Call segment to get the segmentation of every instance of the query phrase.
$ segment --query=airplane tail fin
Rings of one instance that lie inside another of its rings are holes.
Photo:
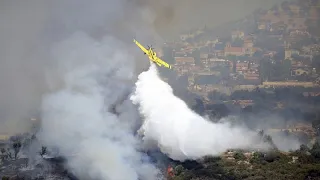
[[[134,34],[133,41],[136,42],[136,34]]]

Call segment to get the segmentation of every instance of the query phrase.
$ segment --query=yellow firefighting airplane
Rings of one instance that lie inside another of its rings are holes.
[[[143,46],[137,41],[135,39],[133,40],[136,45],[145,53],[143,54],[146,54],[152,62],[156,63],[159,67],[163,66],[169,69],[172,69],[171,65],[170,65],[156,56],[156,52],[152,49],[154,48],[148,46],[148,49],[147,49]]]

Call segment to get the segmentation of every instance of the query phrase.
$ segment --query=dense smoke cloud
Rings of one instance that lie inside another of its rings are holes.
[[[68,165],[71,171],[75,173],[80,179],[101,179],[120,180],[155,179],[158,171],[152,164],[147,161],[143,161],[144,156],[143,153],[138,152],[139,142],[133,135],[134,127],[128,125],[136,123],[138,117],[134,107],[129,101],[118,102],[114,111],[120,114],[118,115],[112,111],[107,111],[117,102],[119,98],[123,98],[132,85],[130,81],[133,75],[133,68],[131,54],[121,51],[125,46],[116,39],[111,37],[106,37],[99,43],[94,40],[83,33],[77,33],[68,39],[56,45],[54,52],[54,58],[60,62],[59,67],[65,86],[57,92],[51,93],[46,95],[43,100],[42,119],[42,127],[41,132],[38,136],[44,144],[50,147],[57,147],[62,155],[68,157]]]
[[[155,65],[151,65],[150,69],[146,72],[141,73],[136,84],[136,92],[131,96],[131,100],[136,104],[139,104],[139,110],[145,119],[140,131],[143,135],[146,142],[151,141],[156,141],[163,153],[167,154],[172,158],[176,160],[181,160],[199,158],[206,155],[218,155],[228,149],[235,148],[255,148],[257,144],[261,148],[267,148],[266,145],[259,144],[256,138],[256,133],[249,130],[243,127],[233,127],[227,123],[220,123],[214,124],[195,113],[189,109],[185,102],[173,95],[172,88],[165,82],[160,79]]]

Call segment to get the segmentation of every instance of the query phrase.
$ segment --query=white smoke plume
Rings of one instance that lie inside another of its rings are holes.
[[[218,155],[228,149],[235,148],[251,148],[256,144],[255,139],[256,133],[252,132],[245,128],[239,127],[233,127],[226,123],[221,123],[213,124],[189,109],[185,102],[173,95],[173,90],[168,84],[159,78],[157,70],[155,66],[152,64],[149,70],[140,74],[136,83],[136,92],[130,97],[134,104],[139,104],[139,110],[145,119],[143,125],[139,131],[143,133],[144,141],[155,141],[161,150],[173,159],[177,160],[194,159],[207,155]]]
[[[58,67],[64,86],[57,91],[43,96],[42,113],[42,128],[38,136],[42,143],[50,147],[58,148],[60,153],[68,159],[68,167],[79,179],[124,180],[157,179],[159,172],[149,161],[145,159],[144,154],[138,151],[139,145],[139,140],[133,136],[134,125],[137,121],[138,113],[130,101],[125,98],[128,90],[130,92],[132,85],[130,81],[133,77],[134,67],[132,63],[132,58],[129,53],[123,50],[123,46],[116,38],[106,37],[100,42],[95,41],[84,33],[77,33],[68,39],[56,45],[53,51],[53,58],[58,62]],[[124,102],[118,102],[119,105],[113,109],[118,113],[112,113],[110,109],[120,98],[124,98]]]

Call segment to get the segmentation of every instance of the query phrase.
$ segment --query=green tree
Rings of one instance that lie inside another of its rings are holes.
[[[261,163],[265,162],[264,158],[264,154],[261,152],[255,152],[252,157],[250,161],[252,163],[263,164]]]
[[[260,63],[260,75],[262,79],[262,80],[266,80],[272,78],[272,76],[275,72],[275,68],[274,67],[269,59],[262,59]]]
[[[302,144],[301,146],[300,144],[300,150],[299,148],[300,152],[305,153],[309,151],[309,149],[306,145]]]
[[[246,158],[243,153],[239,152],[237,152],[234,154],[234,158],[237,160],[245,160]]]
[[[266,161],[270,163],[271,162],[273,162],[280,159],[280,158],[279,154],[275,151],[270,151],[272,152],[268,152],[265,156],[264,158],[265,160]]]
[[[311,152],[312,156],[318,160],[320,160],[320,145],[318,141],[313,145],[313,146],[311,150]]]
[[[291,68],[292,66],[291,65],[291,61],[286,59],[286,61],[285,59],[282,63],[282,72],[284,77],[290,77]]]
[[[192,53],[192,57],[194,58],[196,66],[197,65],[201,65],[200,55],[200,51],[198,50],[194,50]]]
[[[259,137],[262,137],[260,138],[264,137],[264,130],[260,130],[258,133]]]
[[[237,56],[233,55],[230,55],[226,56],[226,59],[232,61],[236,61],[237,60]]]
[[[174,170],[176,176],[178,176],[185,171],[184,167],[181,165],[179,165],[175,167]]]
[[[315,55],[312,60],[312,67],[316,68],[316,72],[319,73],[320,71],[320,55]]]
[[[272,149],[277,150],[277,148],[273,141],[271,136],[269,135],[265,135],[263,139],[263,141],[269,144],[272,148]]]
[[[315,142],[311,150],[318,150],[319,149],[320,151],[320,145],[318,141],[316,142]]]
[[[39,153],[41,156],[42,158],[44,154],[45,155],[47,152],[47,147],[43,146],[41,147],[41,151]]]
[[[20,150],[21,146],[21,141],[19,140],[13,143],[14,154],[14,158],[17,159],[17,156]]]

